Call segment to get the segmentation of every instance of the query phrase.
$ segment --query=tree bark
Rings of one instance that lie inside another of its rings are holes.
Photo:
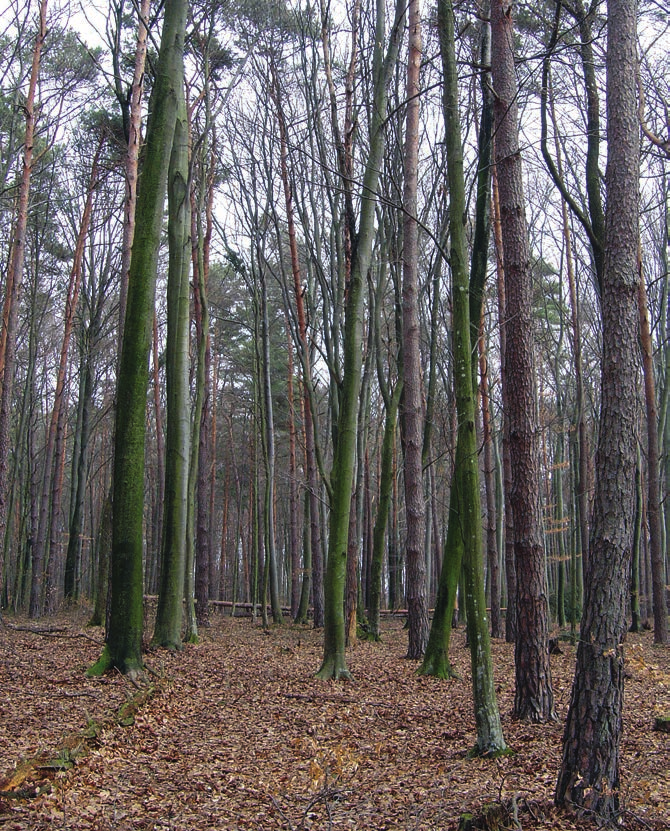
[[[169,257],[167,286],[166,409],[166,447],[165,492],[162,547],[159,592],[153,643],[173,650],[181,649],[184,592],[188,537],[188,511],[193,509],[189,491],[191,424],[189,378],[189,331],[190,317],[189,278],[191,257],[188,130],[183,77],[183,61],[178,59],[175,69],[174,97],[177,104],[168,177],[168,229]]]
[[[143,626],[142,569],[144,502],[144,454],[149,351],[151,339],[156,273],[169,164],[177,115],[177,87],[182,83],[183,51],[186,11],[186,0],[166,0],[164,25],[147,127],[146,152],[138,194],[137,213],[141,220],[136,227],[130,267],[128,301],[117,389],[118,408],[116,414],[113,498],[110,619],[105,648],[99,661],[89,671],[92,675],[116,666],[123,673],[135,674],[142,669],[141,647]]]
[[[589,553],[585,573],[585,597],[572,693],[564,734],[563,755],[555,796],[558,805],[568,804],[615,822],[620,808],[620,749],[624,679],[623,639],[626,627],[626,612],[634,516],[634,471],[639,404],[636,386],[639,365],[638,332],[639,148],[636,78],[636,5],[634,0],[609,0],[607,27],[607,101],[608,137],[606,238],[601,307],[603,336],[600,427],[596,461],[596,490]]]
[[[533,346],[531,269],[520,151],[518,143],[518,95],[512,46],[514,39],[511,4],[506,0],[493,0],[491,13],[492,29],[492,70],[494,84],[496,132],[495,155],[498,183],[504,256],[506,341],[504,386],[508,391],[506,398],[508,408],[512,486],[510,497],[514,526],[514,547],[517,579],[516,612],[517,631],[515,648],[516,686],[514,713],[520,719],[543,721],[555,718],[548,647],[548,598],[541,521],[538,427]]]
[[[39,8],[39,22],[33,53],[29,84],[25,102],[22,106],[25,116],[25,130],[22,171],[17,200],[16,219],[12,234],[10,256],[5,285],[5,293],[0,334],[0,378],[1,382],[0,405],[0,598],[3,594],[5,537],[7,527],[9,486],[8,475],[10,448],[10,428],[19,300],[24,268],[31,177],[34,161],[34,139],[36,119],[35,104],[35,95],[39,77],[42,50],[47,34],[47,0],[41,0]]]
[[[429,631],[426,576],[425,511],[422,458],[423,440],[423,387],[421,367],[419,316],[418,311],[418,238],[417,207],[418,161],[421,46],[420,0],[408,0],[409,30],[409,49],[406,88],[407,105],[403,162],[404,169],[403,190],[403,250],[402,312],[403,390],[400,418],[403,451],[406,518],[406,590],[408,614],[408,659],[420,659],[425,652]]]

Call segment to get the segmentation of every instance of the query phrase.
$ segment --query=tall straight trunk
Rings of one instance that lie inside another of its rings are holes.
[[[89,442],[91,430],[91,416],[93,388],[92,354],[87,344],[80,366],[79,405],[81,412],[79,426],[79,448],[73,467],[74,479],[73,502],[71,509],[68,543],[65,560],[64,583],[64,600],[78,601],[80,589],[81,560],[84,502],[89,463]],[[93,334],[91,325],[86,340],[89,345]]]
[[[386,407],[381,454],[381,463],[379,479],[380,487],[377,511],[373,532],[373,548],[371,558],[371,567],[369,591],[368,622],[370,639],[380,640],[380,614],[382,591],[382,578],[386,533],[392,501],[394,454],[397,420],[402,385],[398,382]],[[391,544],[389,543],[389,556],[391,551]],[[391,585],[391,574],[388,581]]]
[[[31,177],[34,161],[34,141],[36,117],[35,104],[35,95],[39,77],[42,50],[47,34],[47,0],[40,0],[38,29],[34,45],[28,90],[22,109],[25,115],[25,131],[22,172],[18,192],[15,224],[12,231],[10,256],[5,285],[5,293],[0,334],[0,379],[1,383],[0,404],[0,597],[2,596],[4,575],[4,542],[8,519],[8,494],[9,486],[8,473],[10,449],[10,428],[19,300],[24,268]]]
[[[288,319],[286,314],[287,346],[287,383],[289,454],[288,470],[289,480],[289,514],[288,547],[290,570],[290,613],[293,620],[297,618],[299,609],[301,588],[300,573],[301,566],[299,538],[299,506],[298,483],[298,470],[296,449],[297,437],[295,410],[294,375],[293,346]]]
[[[317,676],[322,679],[350,677],[345,658],[345,632],[343,607],[350,500],[356,453],[357,421],[362,370],[362,320],[364,289],[371,261],[375,230],[375,212],[379,175],[385,142],[385,121],[387,106],[387,85],[397,56],[402,18],[402,4],[398,5],[386,55],[382,51],[385,39],[385,8],[382,1],[376,3],[376,17],[372,79],[374,87],[371,115],[369,153],[363,176],[363,195],[359,225],[345,305],[344,361],[339,412],[337,423],[337,443],[335,447],[331,477],[331,498],[327,569],[325,582],[324,657]],[[346,177],[346,169],[341,169],[341,174]]]
[[[138,23],[132,79],[128,96],[123,106],[124,116],[124,124],[127,128],[126,141],[124,214],[123,235],[121,253],[119,300],[118,354],[120,355],[127,302],[129,273],[135,225],[139,157],[142,140],[141,132],[143,87],[144,83],[151,0],[140,0],[137,6],[138,16]],[[122,84],[119,77],[117,83],[122,92]]]
[[[492,637],[499,638],[503,636],[500,602],[500,572],[497,539],[495,479],[495,466],[491,417],[489,401],[488,370],[486,352],[486,335],[484,329],[484,318],[482,313],[480,321],[479,352],[481,384],[482,429],[483,433],[485,490],[487,510],[486,541],[487,561],[490,585],[491,629]]]
[[[191,258],[188,129],[183,80],[183,60],[179,60],[175,75],[182,80],[173,89],[177,109],[168,176],[168,233],[169,253],[167,295],[166,395],[167,400],[165,494],[159,592],[153,643],[173,650],[181,648],[185,573],[189,532],[187,515],[192,506],[189,488],[191,435],[191,418],[189,398],[189,326],[190,322],[189,293],[189,278]]]
[[[310,345],[307,332],[307,322],[293,207],[293,197],[288,168],[288,141],[284,114],[281,104],[279,83],[274,65],[272,65],[273,77],[272,92],[276,106],[280,140],[280,167],[286,212],[294,296],[296,308],[298,335],[298,351],[302,372],[303,410],[305,442],[305,461],[309,499],[311,569],[304,568],[303,581],[312,587],[314,614],[314,627],[322,627],[324,622],[323,575],[323,550],[319,517],[319,503],[318,499],[319,481],[315,442],[315,423],[312,408],[312,377]]]
[[[274,624],[283,623],[279,594],[275,522],[275,474],[276,452],[274,417],[274,408],[272,396],[270,338],[267,287],[267,275],[261,265],[261,339],[262,345],[261,370],[263,389],[263,398],[262,405],[265,426],[264,443],[264,456],[266,472],[263,515],[266,556],[266,566],[271,608]],[[265,609],[265,592],[262,599],[263,609]]]
[[[640,609],[641,563],[641,548],[643,501],[641,467],[641,452],[638,444],[637,453],[637,462],[635,470],[635,519],[633,533],[630,590],[630,600],[631,622],[629,632],[640,632],[642,628]]]
[[[42,612],[44,567],[48,533],[50,500],[52,492],[52,479],[54,464],[54,456],[58,426],[64,396],[69,346],[81,284],[84,250],[92,215],[94,194],[98,184],[99,166],[100,157],[105,140],[104,133],[101,131],[91,169],[85,204],[76,241],[74,257],[69,278],[64,319],[64,331],[57,374],[53,408],[47,431],[44,456],[44,465],[40,497],[38,526],[33,551],[33,568],[31,584],[30,617],[39,617]]]
[[[464,462],[464,447],[457,435],[455,453],[454,476],[451,489],[446,537],[433,618],[426,653],[419,673],[449,678],[453,673],[449,658],[450,638],[465,549],[459,521],[465,496],[457,490],[462,484],[459,472]],[[489,228],[488,196],[490,184],[492,109],[487,79],[482,76],[483,109],[478,140],[477,202],[474,240],[468,289],[468,321],[471,355],[476,354],[479,338],[479,321],[482,315],[484,287],[486,275]],[[440,8],[441,22],[441,48],[445,79],[444,109],[447,134],[455,128],[460,133],[460,123],[457,117],[457,82],[455,78],[453,35],[453,7],[444,4]],[[456,177],[450,188],[457,197],[464,191],[461,153],[456,146],[448,145],[448,175]],[[488,26],[482,29],[480,49],[483,66],[490,63]],[[471,393],[473,400],[476,389],[476,361],[470,358],[468,366]],[[459,225],[455,230],[457,247],[462,244],[462,229]],[[457,396],[461,380],[454,369],[454,388]],[[454,233],[451,224],[452,210],[463,210],[458,207],[449,210],[450,232]],[[473,316],[478,324],[472,326]]]
[[[162,412],[160,385],[160,374],[158,348],[158,332],[157,319],[154,312],[152,331],[152,383],[153,401],[156,441],[156,480],[155,495],[153,503],[151,543],[148,547],[145,582],[147,591],[151,594],[158,593],[159,563],[162,542],[163,512],[165,488],[165,455]]]
[[[505,623],[505,638],[508,643],[515,643],[517,632],[516,599],[516,565],[514,549],[514,525],[511,504],[512,474],[510,455],[509,421],[507,396],[508,392],[506,385],[502,385],[502,465],[502,505],[504,517],[503,547],[505,568],[507,603]],[[507,326],[505,314],[506,298],[505,292],[504,259],[497,175],[495,166],[492,168],[492,204],[494,239],[495,244],[501,375],[504,376],[506,371],[506,358]]]
[[[50,615],[55,613],[62,598],[61,587],[61,579],[63,568],[62,545],[61,532],[63,520],[62,511],[62,500],[66,447],[66,407],[62,406],[60,411],[56,433],[54,460],[54,467],[51,485],[49,529],[48,534],[48,553],[45,572],[46,580],[44,594],[44,612]]]
[[[183,48],[187,5],[185,0],[166,0],[164,23],[148,120],[144,162],[137,200],[137,214],[142,220],[136,225],[130,268],[127,310],[117,388],[117,401],[124,403],[116,411],[113,498],[110,618],[105,649],[99,661],[88,672],[98,674],[114,666],[124,673],[135,674],[142,669],[141,647],[143,626],[142,571],[144,502],[144,456],[149,353],[154,304],[156,274],[169,165],[176,122],[178,89],[183,83]]]
[[[636,5],[634,0],[609,0],[607,6],[607,128],[608,140],[605,260],[602,289],[602,359],[600,427],[596,461],[596,488],[589,553],[585,571],[585,593],[575,674],[563,742],[563,757],[556,788],[555,801],[615,822],[619,814],[620,750],[624,680],[624,640],[634,517],[634,481],[631,475],[636,463],[636,432],[639,410],[637,387],[639,352],[636,336],[639,325],[638,291],[639,189],[639,135],[636,80]]]
[[[651,334],[645,282],[642,272],[642,259],[640,247],[638,247],[639,284],[638,293],[639,325],[646,411],[647,457],[647,509],[652,580],[654,632],[654,643],[664,644],[668,642],[668,611],[666,595],[663,554],[663,542],[660,491],[660,456],[658,415],[655,384],[653,346]]]
[[[194,527],[188,535],[187,545],[195,545],[195,625],[190,618],[187,636],[197,637],[197,626],[209,626],[209,602],[212,583],[211,523],[211,493],[210,472],[214,463],[210,436],[211,366],[211,353],[208,284],[213,215],[215,144],[210,154],[206,143],[200,149],[202,161],[209,158],[209,168],[203,163],[201,167],[201,186],[198,200],[191,196],[191,220],[193,275],[193,301],[197,348],[194,406],[192,416],[193,431],[191,438],[192,452],[188,484],[193,496],[188,508],[194,513],[189,523]],[[209,85],[206,81],[206,125],[210,123]],[[206,54],[206,79],[209,77],[209,62]]]
[[[455,467],[452,485],[447,535],[455,541],[454,549],[462,555],[463,579],[472,670],[473,695],[477,736],[475,750],[480,755],[496,755],[506,750],[496,698],[485,598],[478,451],[475,418],[475,395],[472,366],[473,344],[470,319],[470,306],[467,246],[463,218],[465,214],[465,189],[455,48],[455,25],[453,7],[450,0],[443,0],[438,7],[441,55],[444,75],[443,106],[446,136],[448,181],[450,197],[450,263],[452,276],[453,320],[454,386],[458,423]]]
[[[406,556],[407,580],[406,591],[408,614],[408,658],[419,659],[424,655],[429,633],[426,575],[425,510],[422,457],[423,441],[423,388],[421,366],[418,296],[418,236],[417,205],[419,120],[420,112],[420,70],[422,49],[421,36],[420,0],[409,0],[408,7],[409,29],[409,47],[406,87],[406,119],[403,161],[403,225],[402,338],[404,381],[400,418],[403,451],[406,518]]]
[[[528,233],[526,222],[521,157],[518,141],[518,95],[513,52],[514,33],[511,4],[506,0],[493,0],[491,12],[492,38],[492,71],[495,95],[494,105],[496,126],[495,161],[497,173],[504,258],[506,342],[504,386],[508,391],[506,397],[509,418],[510,458],[512,471],[511,507],[513,512],[517,594],[516,616],[517,624],[515,651],[516,685],[514,712],[518,718],[539,722],[555,718],[548,645],[548,601],[541,517],[537,405],[533,351],[532,287]]]

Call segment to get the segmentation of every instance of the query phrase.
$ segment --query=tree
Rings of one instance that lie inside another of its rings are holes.
[[[18,317],[18,303],[23,275],[31,177],[33,169],[36,116],[35,107],[35,95],[39,78],[42,50],[47,34],[47,0],[41,0],[39,8],[39,21],[33,51],[28,90],[23,108],[25,115],[25,130],[22,173],[17,199],[16,218],[11,239],[11,248],[6,280],[0,339],[0,379],[2,383],[0,398],[0,597],[2,593],[4,574],[4,542],[8,516],[7,506],[8,494],[8,469],[10,446],[10,412],[11,406]]]
[[[639,148],[636,78],[636,3],[632,0],[609,0],[607,6],[607,129],[608,141],[605,252],[601,298],[602,332],[602,358],[600,426],[596,460],[596,490],[589,550],[585,573],[584,600],[575,674],[563,742],[563,756],[555,793],[556,803],[592,812],[606,820],[616,820],[619,813],[620,755],[624,677],[623,641],[626,629],[626,610],[634,516],[634,471],[636,462],[636,429],[639,411],[637,384],[639,356],[636,334],[638,330]]]
[[[516,687],[514,712],[518,718],[539,721],[555,718],[548,647],[548,604],[539,489],[539,448],[533,348],[531,267],[518,131],[517,87],[513,49],[514,35],[511,6],[506,0],[493,0],[491,11],[492,41],[492,72],[495,95],[495,160],[500,204],[506,299],[505,308],[506,342],[504,386],[515,391],[506,396],[508,409],[512,484],[510,499],[513,514],[517,589],[516,600],[516,619],[517,627],[515,651]]]
[[[496,699],[485,599],[483,566],[483,540],[481,515],[477,434],[475,423],[475,401],[472,364],[474,351],[471,330],[466,237],[463,219],[465,212],[465,193],[455,50],[455,27],[453,7],[449,0],[438,6],[441,51],[445,77],[443,94],[450,198],[450,261],[452,276],[453,316],[454,382],[458,423],[457,445],[449,520],[448,535],[459,536],[458,545],[462,552],[468,636],[471,654],[474,706],[477,731],[476,752],[482,755],[496,755],[506,750]]]
[[[167,405],[165,491],[161,566],[158,603],[153,643],[172,649],[181,648],[184,589],[187,565],[188,511],[193,505],[189,489],[191,434],[189,375],[189,328],[190,318],[189,295],[189,277],[191,261],[191,230],[188,135],[188,127],[183,77],[183,58],[176,68],[173,92],[177,108],[168,175],[168,229],[169,257],[167,287],[167,345],[166,368]]]
[[[324,652],[322,665],[317,674],[320,679],[349,677],[345,656],[345,633],[343,605],[349,521],[357,436],[357,421],[362,370],[362,312],[364,288],[371,260],[375,229],[375,203],[385,140],[385,124],[388,82],[397,56],[403,14],[402,3],[398,4],[387,48],[384,54],[386,20],[384,2],[376,2],[376,16],[372,75],[373,89],[368,157],[365,166],[362,189],[364,195],[358,230],[352,227],[353,213],[351,204],[347,209],[347,218],[352,234],[353,251],[345,304],[344,361],[336,443],[331,476],[331,499],[327,565],[325,583]],[[343,158],[341,173],[346,189],[351,187],[351,178]],[[331,80],[331,104],[336,115],[335,90]],[[327,24],[324,7],[323,25],[325,33]]]
[[[122,405],[116,410],[113,499],[110,617],[105,648],[99,661],[89,669],[89,674],[99,674],[112,667],[132,675],[142,670],[141,648],[143,623],[142,578],[144,491],[144,455],[148,367],[157,263],[169,166],[178,109],[177,89],[183,84],[183,51],[186,11],[186,0],[167,0],[155,81],[150,102],[145,154],[138,191],[137,215],[140,219],[136,226],[130,266],[128,301],[117,389],[117,399]]]
[[[406,544],[408,625],[408,658],[420,659],[425,651],[429,629],[426,593],[425,514],[422,457],[423,439],[423,390],[421,366],[419,317],[418,312],[418,242],[417,197],[420,99],[421,29],[419,0],[410,0],[408,7],[409,37],[406,91],[407,105],[405,132],[403,196],[403,246],[402,317],[403,389],[401,405],[401,431],[404,460],[405,501],[407,522]]]

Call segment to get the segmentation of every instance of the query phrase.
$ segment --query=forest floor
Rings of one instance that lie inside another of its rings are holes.
[[[453,636],[452,659],[463,680],[445,681],[416,676],[416,663],[404,659],[408,641],[400,619],[386,620],[382,644],[360,642],[347,653],[354,682],[321,682],[313,678],[321,659],[321,632],[285,624],[264,632],[257,622],[214,616],[200,643],[174,655],[160,650],[146,655],[155,690],[135,713],[120,708],[144,693],[119,674],[90,680],[84,672],[100,655],[102,631],[84,628],[85,618],[73,616],[37,622],[7,618],[0,626],[0,831],[71,829],[98,831],[198,831],[343,829],[417,831],[456,829],[462,812],[479,813],[486,804],[499,803],[509,811],[499,828],[548,829],[593,828],[592,824],[556,810],[552,803],[574,664],[574,649],[561,643],[562,654],[551,656],[558,721],[545,726],[512,721],[514,684],[513,649],[501,640],[493,643],[498,698],[506,740],[515,753],[496,760],[470,759],[467,754],[475,739],[468,659],[462,629]],[[670,735],[654,731],[654,715],[670,713],[670,649],[655,647],[649,632],[628,637],[621,794],[625,827],[633,829],[670,829]]]

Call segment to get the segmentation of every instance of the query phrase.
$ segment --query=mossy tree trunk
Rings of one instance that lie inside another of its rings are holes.
[[[142,669],[143,597],[142,553],[143,549],[145,435],[149,353],[153,315],[156,274],[169,165],[177,114],[177,89],[183,82],[183,49],[187,2],[183,0],[166,0],[164,24],[148,121],[144,161],[138,191],[137,220],[130,266],[128,298],[117,390],[118,407],[116,413],[113,500],[110,616],[105,649],[100,659],[88,672],[99,673],[113,667],[133,675]]]
[[[464,444],[457,438],[454,468],[455,474],[452,483],[444,552],[429,639],[420,673],[447,679],[454,674],[449,659],[450,638],[458,585],[461,578],[464,547],[461,527],[465,496],[458,489],[461,483],[457,472],[468,462]],[[486,90],[488,82],[483,77],[482,84],[484,107],[480,128],[479,142],[477,207],[473,253],[470,269],[470,285],[465,284],[468,291],[468,321],[471,350],[470,357],[474,354],[479,338],[478,326],[471,326],[471,315],[475,315],[478,323],[480,318],[486,272],[489,231],[488,212],[488,195],[490,187],[490,172],[492,117],[490,95]],[[440,5],[441,47],[445,79],[445,122],[448,131],[456,129],[460,132],[460,123],[454,113],[454,98],[458,93],[453,60],[453,8]],[[450,176],[462,176],[462,156],[455,146],[448,151],[454,155],[454,163],[448,162]],[[483,64],[488,63],[490,39],[487,26],[482,32],[481,51]],[[450,182],[451,205],[449,215],[460,208],[452,201],[464,192],[464,184],[457,181],[455,190]],[[476,362],[470,358],[468,362],[471,396],[476,388]],[[466,254],[461,253],[462,268],[467,272]],[[457,238],[463,235],[463,228],[459,224],[456,228]],[[460,381],[454,369],[454,385]],[[456,239],[456,246],[464,244],[462,239]],[[447,84],[452,84],[455,88],[447,90]]]
[[[191,222],[189,184],[188,132],[182,62],[179,70],[181,81],[174,80],[177,109],[168,185],[168,235],[169,247],[166,366],[167,403],[165,493],[162,550],[158,604],[153,643],[171,649],[181,649],[185,574],[187,566],[188,513],[192,505],[189,484],[191,418],[189,398],[189,333],[190,311],[189,307],[191,248],[190,228]]]
[[[455,24],[451,0],[442,0],[438,7],[441,52],[444,76],[443,105],[446,133],[448,177],[450,200],[450,259],[452,278],[453,320],[454,384],[458,422],[456,462],[452,484],[448,530],[448,543],[453,541],[454,550],[462,555],[462,562],[468,636],[471,654],[474,705],[477,736],[475,751],[483,755],[495,755],[506,750],[495,693],[484,587],[483,560],[483,539],[481,515],[479,472],[472,365],[472,343],[467,248],[463,218],[465,214],[465,193],[455,50]],[[445,591],[454,592],[457,582],[455,578]],[[436,650],[437,655],[448,662],[448,657]],[[451,558],[450,569],[455,569],[455,558]]]
[[[385,140],[385,121],[387,106],[387,89],[391,72],[396,60],[401,30],[400,22],[403,18],[402,3],[398,4],[388,47],[384,55],[386,20],[384,3],[380,0],[376,4],[373,68],[374,93],[371,107],[370,142],[363,180],[360,222],[353,251],[352,268],[345,300],[344,357],[339,413],[337,421],[337,442],[335,447],[331,477],[331,495],[328,555],[324,585],[325,593],[324,622],[324,658],[316,677],[323,679],[349,677],[345,654],[344,594],[349,518],[357,440],[357,423],[362,372],[362,322],[364,290],[370,265],[375,234],[375,216],[376,198]]]

